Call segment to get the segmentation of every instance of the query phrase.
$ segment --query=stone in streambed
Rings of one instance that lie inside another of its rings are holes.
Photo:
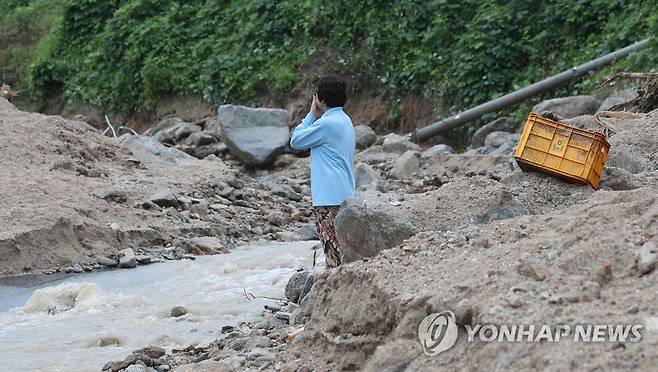
[[[120,255],[119,264],[122,268],[133,268],[137,266],[137,260],[133,250],[131,248],[127,248],[123,250],[122,250],[119,255]]]
[[[180,317],[185,315],[189,312],[188,311],[185,307],[181,306],[176,306],[170,310],[170,317]]]

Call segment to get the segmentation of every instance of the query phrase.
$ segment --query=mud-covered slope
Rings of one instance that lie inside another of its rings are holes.
[[[435,191],[405,196],[399,208],[411,208],[427,222],[420,232],[397,247],[384,251],[374,258],[345,265],[317,281],[304,332],[294,340],[287,352],[289,361],[321,370],[415,371],[420,370],[651,370],[658,361],[658,287],[655,270],[644,272],[636,261],[639,250],[654,248],[658,237],[658,180],[655,164],[657,152],[658,112],[654,111],[634,121],[617,121],[618,133],[612,136],[611,166],[604,177],[601,190],[595,191],[583,186],[571,185],[547,176],[511,171],[495,177],[471,176],[455,177]],[[550,343],[466,342],[465,324],[641,324],[643,339],[636,343],[589,343],[566,341]],[[453,349],[436,356],[425,356],[417,337],[418,324],[427,314],[449,310],[456,314],[461,335]],[[515,214],[491,219],[476,218],[510,205],[514,205]]]
[[[130,160],[131,153],[112,139],[102,136],[86,123],[65,120],[60,117],[18,111],[4,99],[0,99],[0,198],[3,202],[0,217],[0,275],[37,271],[76,263],[93,264],[99,255],[110,255],[129,247],[136,249],[161,244],[179,232],[180,228],[160,212],[143,210],[139,205],[160,188],[179,190],[202,180],[209,182],[227,173],[222,162],[178,161],[155,165]],[[206,225],[210,232],[213,226]]]

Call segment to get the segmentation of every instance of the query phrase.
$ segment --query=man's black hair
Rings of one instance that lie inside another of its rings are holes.
[[[347,100],[346,86],[346,82],[338,76],[332,75],[320,77],[317,83],[316,93],[319,100],[331,108],[344,106]]]

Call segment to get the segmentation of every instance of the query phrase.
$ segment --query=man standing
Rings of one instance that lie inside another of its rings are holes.
[[[355,181],[353,168],[355,153],[355,135],[351,119],[342,109],[347,99],[345,82],[337,76],[324,76],[318,82],[316,92],[313,97],[310,111],[292,133],[290,144],[294,150],[311,149],[311,191],[318,235],[323,244],[327,268],[334,268],[341,264],[335,229],[335,219],[341,203],[353,194],[355,189]]]

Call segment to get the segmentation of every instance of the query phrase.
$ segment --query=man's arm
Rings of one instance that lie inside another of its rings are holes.
[[[321,145],[324,139],[323,130],[323,126],[319,123],[312,125],[316,122],[316,118],[312,113],[308,113],[306,117],[302,121],[294,130],[291,137],[290,144],[291,147],[296,150],[303,150]]]

